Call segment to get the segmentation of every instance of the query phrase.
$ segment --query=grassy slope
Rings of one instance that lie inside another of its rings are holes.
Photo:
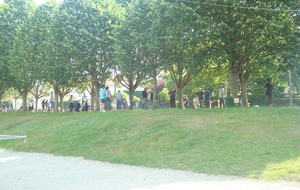
[[[285,179],[300,180],[300,108],[262,108],[240,109],[231,109],[172,110],[168,109],[156,110],[142,110],[102,113],[95,112],[87,113],[0,113],[0,134],[28,135],[27,147],[21,139],[0,141],[0,148],[11,149],[23,151],[51,153],[57,155],[79,156],[89,159],[136,165],[187,170],[212,174],[223,174],[243,176],[249,176],[262,179],[273,180]]]

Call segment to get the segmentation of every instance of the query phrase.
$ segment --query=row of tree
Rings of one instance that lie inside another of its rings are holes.
[[[238,94],[238,85],[242,87],[243,104],[248,106],[247,95],[247,83],[252,76],[271,76],[288,69],[296,69],[299,50],[299,1],[292,1],[276,0],[271,2],[266,0],[259,1],[253,0],[240,1],[236,0],[229,1],[225,0],[122,0],[65,0],[59,4],[53,1],[38,6],[31,0],[5,0],[5,4],[0,6],[0,98],[6,89],[13,87],[23,96],[23,109],[26,110],[26,105],[28,92],[35,88],[36,93],[35,97],[39,99],[41,86],[47,83],[54,89],[56,102],[59,96],[61,101],[75,87],[85,86],[91,94],[92,100],[92,110],[99,109],[99,92],[100,84],[104,84],[111,76],[129,90],[130,101],[132,105],[134,91],[144,80],[151,80],[155,90],[159,74],[163,72],[167,72],[177,88],[179,103],[181,105],[183,90],[185,86],[195,78],[204,76],[208,72],[213,73],[215,78],[225,79],[230,75],[231,93],[236,98]]]

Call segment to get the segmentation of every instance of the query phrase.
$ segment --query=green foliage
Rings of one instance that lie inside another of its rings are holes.
[[[13,109],[13,105],[11,101],[4,101],[0,102],[0,107],[5,107],[9,109]]]
[[[0,12],[4,11],[4,9],[6,9],[10,6],[8,4],[4,3],[5,4],[0,4]]]
[[[1,5],[6,9],[1,9],[0,14],[1,21],[0,24],[0,82],[0,91],[8,88],[14,84],[13,79],[13,74],[11,74],[8,63],[11,58],[10,52],[13,48],[13,44],[14,40],[18,38],[17,34],[20,28],[25,24],[32,13],[35,7],[33,1],[29,0],[11,0],[6,2],[6,4]]]
[[[173,79],[172,87],[178,88],[179,95],[186,93],[191,100],[198,87],[207,87],[215,93],[218,85],[227,83],[231,85],[231,92],[246,94],[251,92],[249,99],[251,103],[263,104],[264,100],[261,85],[256,80],[268,78],[274,79],[274,96],[278,97],[282,88],[287,86],[287,70],[292,70],[293,90],[299,92],[299,49],[299,29],[300,17],[298,12],[280,11],[290,9],[297,10],[299,6],[299,1],[259,1],[217,0],[216,3],[238,6],[263,8],[267,10],[251,9],[241,9],[237,7],[223,7],[204,4],[212,1],[193,1],[189,2],[162,0],[103,0],[66,0],[59,4],[52,2],[47,2],[37,7],[32,0],[8,0],[0,8],[0,89],[1,93],[11,86],[27,92],[36,81],[49,82],[57,88],[70,87],[77,87],[79,83],[87,88],[95,89],[101,83],[105,82],[115,69],[116,79],[131,92],[132,98],[136,88],[144,81],[152,78],[151,82],[155,82],[160,71],[169,72],[168,84]],[[245,85],[240,92],[239,82]],[[231,74],[232,80],[228,79]]]
[[[290,100],[287,96],[287,98],[274,98],[273,100],[277,107],[278,106],[289,106],[290,104]],[[297,98],[293,97],[293,105],[296,106],[300,106],[300,98]]]
[[[170,101],[170,97],[168,93],[169,93],[169,90],[167,88],[163,88],[158,94],[158,98],[159,102],[169,102]]]
[[[196,21],[204,30],[198,30],[200,35],[206,38],[199,38],[201,44],[200,49],[205,54],[209,55],[209,59],[220,60],[215,62],[222,67],[225,62],[227,70],[231,72],[232,78],[232,90],[235,97],[238,92],[238,80],[240,79],[241,86],[245,85],[250,77],[264,71],[271,73],[276,73],[280,66],[286,66],[288,62],[283,63],[282,57],[291,60],[295,60],[295,54],[288,53],[294,50],[297,42],[295,34],[299,30],[294,23],[293,13],[280,11],[267,11],[248,9],[244,9],[238,8],[238,6],[251,7],[256,7],[268,9],[288,9],[288,4],[282,2],[278,3],[277,1],[270,2],[256,1],[221,1],[217,2],[229,5],[237,6],[236,8],[228,7],[212,6],[200,4],[198,6],[191,4],[196,7],[197,13],[203,18]],[[247,98],[247,91],[245,86],[242,92],[243,98]]]

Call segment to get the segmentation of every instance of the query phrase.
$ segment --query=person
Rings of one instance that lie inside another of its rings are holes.
[[[47,99],[45,102],[45,112],[48,112],[49,110],[49,104]]]
[[[171,108],[176,108],[175,98],[176,92],[176,91],[174,88],[168,93],[170,97],[170,102]]]
[[[203,98],[204,94],[201,87],[200,89],[199,87],[197,94],[196,95],[198,96],[199,104],[199,108],[203,108]]]
[[[82,111],[87,111],[88,109],[87,98],[88,97],[84,94],[82,98]]]
[[[71,95],[69,99],[69,106],[70,112],[72,112],[74,107],[73,100],[73,95]]]
[[[45,107],[46,100],[44,98],[41,104],[42,106],[42,110],[44,113]]]
[[[117,110],[121,110],[122,106],[122,102],[123,96],[120,90],[119,89],[117,94],[116,92],[117,107]]]
[[[271,83],[271,79],[267,79],[266,82],[264,94],[265,94],[268,105],[268,106],[272,106],[273,105],[272,98],[273,85]]]
[[[183,106],[183,109],[187,109],[189,105],[189,98],[188,100],[187,95],[184,95],[183,98],[183,104],[182,102]]]
[[[219,91],[219,103],[220,101],[219,105],[220,109],[222,107],[225,107],[225,91],[222,84],[221,86],[220,84]]]
[[[105,87],[103,84],[100,89],[99,96],[100,94],[100,112],[105,112],[104,106],[105,104]]]
[[[80,106],[80,101],[78,101],[75,106],[75,110],[76,112],[80,112],[81,104]]]
[[[29,99],[28,104],[28,110],[31,112],[33,109],[33,100]]]
[[[147,92],[147,88],[144,88],[143,92],[142,93],[143,102],[142,107],[143,109],[147,109],[147,99],[148,93]]]
[[[108,86],[105,88],[105,110],[108,111],[111,109],[111,93]]]
[[[50,103],[49,109],[50,107],[50,111],[54,111],[55,107],[54,109],[55,105],[53,91],[51,91],[50,96],[49,105]]]
[[[124,110],[128,108],[127,101],[126,103],[125,99],[122,99],[122,109],[124,109]]]
[[[193,104],[194,108],[198,109],[199,107],[199,99],[197,93],[196,94],[193,100]]]
[[[211,108],[211,93],[208,89],[208,88],[205,89],[204,98],[206,108]]]

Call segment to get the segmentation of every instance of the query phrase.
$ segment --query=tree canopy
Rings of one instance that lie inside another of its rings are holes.
[[[268,77],[277,80],[283,80],[287,70],[292,70],[295,76],[299,76],[300,2],[279,0],[274,1],[238,0],[189,0],[117,0],[65,0],[60,3],[48,2],[38,6],[31,0],[7,0],[0,7],[0,96],[8,87],[13,87],[23,94],[23,100],[32,87],[38,83],[43,84],[48,83],[52,85],[58,102],[58,92],[62,95],[65,90],[88,84],[93,99],[98,105],[100,84],[104,84],[113,75],[118,82],[123,85],[133,94],[138,85],[145,81],[152,80],[153,86],[157,85],[157,79],[161,73],[167,73],[178,90],[180,103],[185,87],[190,83],[196,85],[208,85],[212,83],[230,84],[230,94],[236,98],[240,92],[245,106],[248,102],[249,85]],[[294,80],[298,89],[299,81]]]

